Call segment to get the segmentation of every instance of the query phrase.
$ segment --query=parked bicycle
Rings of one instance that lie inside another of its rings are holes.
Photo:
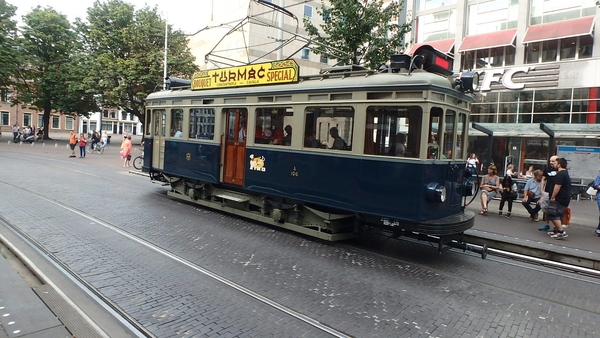
[[[97,142],[92,148],[92,143],[90,142],[87,150],[89,154],[90,153],[95,152],[99,154],[103,154],[105,148],[102,144],[102,142]]]
[[[144,160],[144,152],[145,151],[141,150],[141,155],[134,158],[133,163],[134,168],[138,170],[141,170],[143,166]]]

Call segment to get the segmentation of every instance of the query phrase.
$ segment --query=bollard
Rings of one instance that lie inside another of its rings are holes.
[[[21,141],[18,143],[21,145],[24,143]]]
[[[57,147],[57,143],[55,143],[55,149]]]
[[[69,149],[69,144],[68,145],[67,143],[66,148]]]
[[[34,142],[33,143],[32,141],[31,146],[34,146]]]
[[[45,142],[43,142],[42,145],[42,147],[45,147]]]

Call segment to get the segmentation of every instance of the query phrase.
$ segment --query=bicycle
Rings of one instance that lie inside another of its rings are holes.
[[[142,149],[142,155],[135,157],[133,161],[133,165],[135,169],[140,170],[142,169],[144,161],[144,153]]]
[[[92,148],[92,144],[91,141],[87,150],[89,154],[90,153],[95,152],[102,155],[105,149],[101,142],[98,142],[96,143],[94,148]]]

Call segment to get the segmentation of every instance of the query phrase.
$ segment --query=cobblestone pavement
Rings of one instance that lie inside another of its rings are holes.
[[[110,165],[84,160],[8,150],[0,148],[0,212],[3,217],[28,233],[95,287],[161,338],[183,334],[191,336],[312,337],[325,334],[245,296],[191,269],[116,233],[89,218],[96,218],[122,229],[292,309],[349,335],[359,337],[424,336],[592,337],[600,335],[600,296],[597,292],[599,280],[583,277],[575,279],[557,272],[496,259],[482,260],[474,256],[449,253],[439,256],[433,249],[399,241],[372,242],[383,252],[393,253],[398,259],[377,255],[344,245],[326,243],[169,199],[165,194],[165,188],[151,184],[147,178],[130,174],[116,162]]]

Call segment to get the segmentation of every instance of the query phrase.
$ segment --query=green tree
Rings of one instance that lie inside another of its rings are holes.
[[[51,113],[57,111],[66,115],[86,115],[91,111],[97,110],[97,106],[92,93],[88,93],[80,84],[83,80],[80,69],[83,59],[80,53],[81,47],[72,26],[64,15],[57,12],[51,7],[42,8],[39,6],[23,17],[24,25],[20,30],[18,45],[23,54],[23,63],[16,78],[16,87],[18,91],[18,102],[27,104],[31,107],[43,112],[43,122],[45,127],[45,138],[49,138],[50,128],[48,128]]]
[[[144,124],[144,112],[145,98],[157,88],[162,88],[165,32],[165,22],[157,13],[157,8],[145,7],[135,12],[134,6],[120,0],[109,0],[103,3],[97,0],[87,13],[88,23],[78,22],[78,29],[83,37],[84,45],[90,56],[88,74],[86,84],[90,90],[98,93],[101,104],[107,107],[117,107],[136,116]],[[199,68],[194,63],[194,58],[189,50],[185,34],[179,30],[173,31],[171,26],[168,26],[168,66],[169,76],[188,78]]]
[[[382,0],[328,0],[329,6],[322,2],[321,8],[316,12],[324,18],[324,23],[320,25],[321,30],[314,26],[306,16],[304,20],[304,26],[309,36],[317,43],[313,50],[314,54],[322,54],[336,57],[340,64],[356,64],[365,65],[370,68],[375,69],[388,61],[391,54],[397,53],[405,47],[404,36],[410,29],[410,24],[401,25],[396,22],[402,8],[401,1],[393,0],[385,6]]]
[[[4,88],[11,86],[14,74],[16,73],[19,62],[20,64],[18,51],[14,39],[16,35],[16,21],[12,19],[15,15],[16,11],[16,7],[7,3],[5,0],[0,0],[0,87]]]

